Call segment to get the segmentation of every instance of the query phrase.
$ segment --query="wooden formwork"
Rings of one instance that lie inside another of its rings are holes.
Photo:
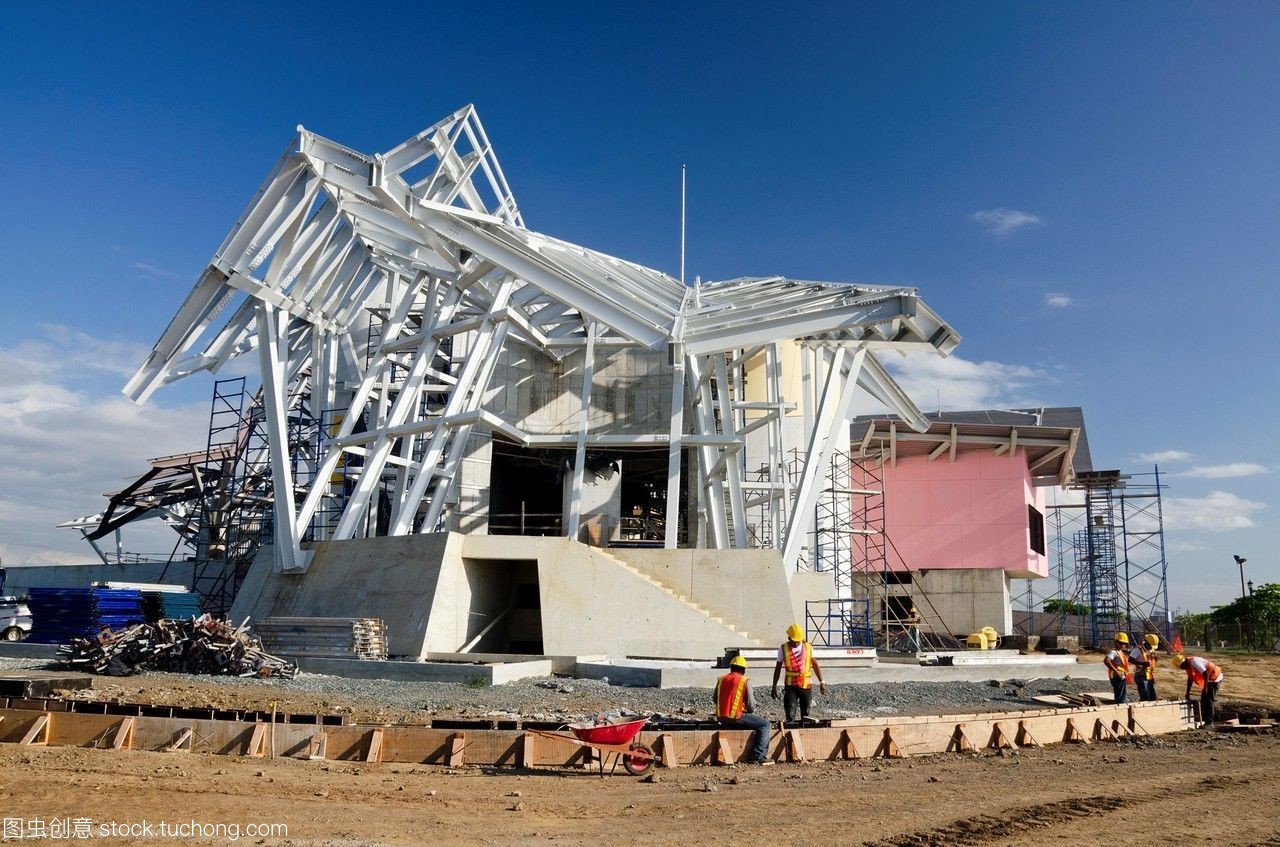
[[[0,708],[0,743],[69,746],[249,756],[432,764],[437,765],[590,766],[592,750],[552,741],[518,729],[454,729],[404,725],[316,725],[23,710]],[[770,741],[771,757],[787,761],[893,758],[939,753],[1007,749],[1058,743],[1112,741],[1126,736],[1159,735],[1196,727],[1195,717],[1189,702],[1163,702],[978,714],[844,719],[804,728],[774,727]],[[663,766],[731,764],[744,757],[753,735],[749,730],[665,730],[641,733],[638,740],[651,746]]]

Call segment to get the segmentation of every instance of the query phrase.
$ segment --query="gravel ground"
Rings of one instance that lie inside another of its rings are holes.
[[[432,716],[485,717],[520,716],[540,720],[567,720],[604,712],[707,716],[713,711],[708,690],[695,688],[663,689],[617,687],[596,680],[556,679],[523,680],[499,686],[474,688],[464,684],[351,679],[303,673],[293,680],[263,680],[161,673],[152,673],[133,677],[96,677],[92,689],[71,694],[74,698],[229,708],[269,708],[273,700],[287,710],[347,713],[356,721],[420,721]],[[1096,680],[1042,679],[1025,683],[919,682],[832,685],[827,696],[814,693],[813,717],[837,717],[1009,710],[1036,706],[1030,697],[1041,693],[1095,691],[1106,686]],[[768,682],[757,682],[757,710],[773,720],[782,716],[781,702],[768,697]],[[0,659],[0,671],[50,667],[47,661]]]

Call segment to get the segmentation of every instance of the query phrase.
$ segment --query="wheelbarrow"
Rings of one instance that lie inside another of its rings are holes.
[[[604,777],[607,764],[612,775],[620,761],[627,773],[636,776],[642,776],[653,770],[655,763],[654,753],[650,747],[634,739],[650,719],[642,719],[616,723],[602,722],[569,724],[565,727],[571,731],[573,735],[531,729],[527,731],[539,736],[565,743],[600,751],[600,775]]]

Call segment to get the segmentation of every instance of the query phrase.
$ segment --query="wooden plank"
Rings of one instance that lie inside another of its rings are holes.
[[[383,750],[385,734],[385,730],[380,727],[375,727],[370,730],[368,740],[368,745],[364,757],[365,762],[379,762],[383,761]]]
[[[1015,744],[1022,746],[1032,746],[1038,748],[1043,747],[1031,733],[1027,726],[1026,720],[1019,720],[1017,730],[1015,734]]]
[[[261,723],[256,723],[253,727],[247,748],[244,754],[251,757],[263,757],[266,753],[267,729],[267,724]]]
[[[883,758],[902,758],[903,756],[897,743],[892,734],[891,727],[885,727],[883,731],[883,736],[881,742],[874,755]]]
[[[537,758],[536,753],[537,749],[536,744],[538,737],[532,733],[528,732],[523,732],[520,737],[520,751],[519,766],[522,768],[530,768],[535,766]]]
[[[171,744],[164,748],[165,752],[191,752],[193,744],[194,734],[191,728],[184,728],[178,732],[175,738]]]
[[[714,751],[713,764],[720,765],[727,765],[734,764],[736,759],[731,752],[724,733],[720,731],[714,732]]]
[[[658,750],[659,760],[663,767],[674,769],[681,766],[677,748],[674,737],[671,733],[661,733],[658,738]]]
[[[992,727],[989,741],[987,745],[988,748],[997,750],[1008,749],[1014,750],[1018,749],[1017,744],[1012,741],[1005,733],[1001,722],[995,722]]]
[[[449,767],[461,767],[464,763],[464,751],[466,747],[466,734],[462,732],[458,732],[451,735],[448,763]]]
[[[22,745],[27,745],[42,746],[48,743],[50,732],[50,714],[44,713],[37,717],[33,724],[24,735],[19,743]],[[41,736],[44,737],[40,740],[36,739]]]
[[[957,723],[954,730],[951,738],[946,748],[945,752],[973,752],[975,748],[971,740],[965,732],[965,723]]]
[[[310,760],[324,760],[327,758],[328,744],[328,733],[321,731],[312,735],[308,744],[307,757]]]
[[[1087,744],[1092,743],[1079,730],[1074,720],[1074,717],[1067,717],[1062,741],[1065,743],[1080,743]]]
[[[1092,740],[1109,740],[1114,741],[1118,740],[1114,732],[1105,724],[1103,719],[1100,717],[1095,719],[1092,735]]]
[[[840,758],[848,760],[861,758],[850,731],[847,729],[841,729],[837,743],[828,759],[833,760]]]
[[[120,721],[112,741],[112,749],[127,749],[132,746],[134,731],[136,720],[134,717],[127,717]]]
[[[806,761],[806,756],[801,734],[796,730],[790,729],[785,731],[784,736],[784,741],[789,761],[795,763],[802,763]]]

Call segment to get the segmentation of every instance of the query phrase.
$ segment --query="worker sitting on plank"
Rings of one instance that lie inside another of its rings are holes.
[[[821,692],[825,695],[827,691],[820,667],[812,654],[812,645],[804,639],[804,631],[794,623],[787,628],[787,641],[780,646],[772,684],[772,697],[777,700],[779,679],[785,668],[784,709],[788,721],[794,722],[809,717],[812,691],[810,676],[816,674]]]
[[[1155,670],[1157,662],[1156,650],[1159,645],[1159,638],[1156,634],[1148,633],[1129,653],[1129,658],[1134,667],[1134,677],[1140,701],[1155,701],[1157,698],[1155,690]]]
[[[1214,721],[1214,704],[1220,684],[1224,678],[1223,669],[1202,657],[1177,655],[1173,660],[1176,667],[1185,671],[1187,675],[1187,683],[1184,698],[1189,700],[1193,683],[1200,687],[1200,710],[1203,723],[1211,725]]]
[[[746,677],[747,660],[741,656],[736,656],[731,660],[729,672],[721,677],[717,682],[714,695],[717,719],[721,726],[754,730],[753,745],[748,755],[747,764],[774,764],[768,758],[769,724],[766,719],[754,713],[754,699],[751,683]]]
[[[1129,638],[1126,632],[1118,632],[1114,637],[1113,646],[1104,659],[1104,664],[1107,668],[1116,704],[1123,704],[1127,702],[1127,683],[1131,680],[1128,660]]]

